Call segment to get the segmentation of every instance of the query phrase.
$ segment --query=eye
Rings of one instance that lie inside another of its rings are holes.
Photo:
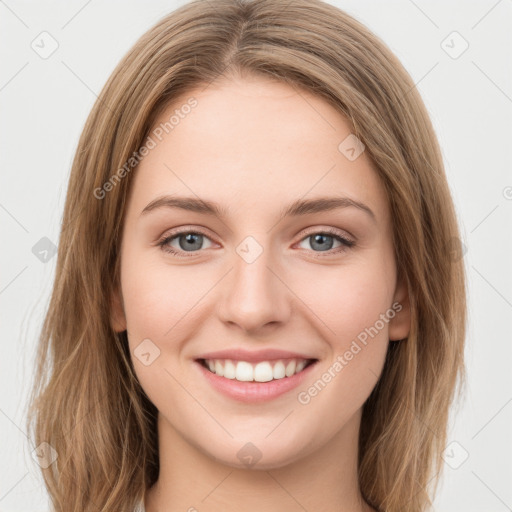
[[[182,231],[171,233],[156,244],[161,247],[164,251],[175,255],[179,257],[189,257],[181,253],[192,252],[197,252],[197,249],[201,249],[204,240],[210,240],[205,234],[199,231],[185,230],[180,230]],[[179,247],[174,247],[170,244],[175,241],[177,241]]]
[[[328,255],[336,254],[347,250],[355,245],[354,241],[347,238],[341,234],[341,232],[333,228],[329,228],[325,230],[310,232],[306,237],[301,240],[301,243],[308,242],[313,249],[313,252],[321,252],[328,253]],[[333,245],[336,240],[339,244],[337,249],[333,251]],[[315,256],[318,257],[324,257],[323,253]]]

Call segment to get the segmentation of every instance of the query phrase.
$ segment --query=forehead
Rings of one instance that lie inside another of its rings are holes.
[[[370,159],[364,151],[355,159],[349,159],[344,150],[353,143],[350,125],[338,111],[321,98],[281,82],[262,78],[224,80],[194,89],[174,100],[157,119],[150,133],[154,146],[144,157],[135,172],[132,194],[133,203],[139,212],[153,199],[164,194],[193,195],[229,206],[236,210],[245,205],[266,209],[308,196],[327,195],[347,196],[369,204],[379,217],[387,216],[387,199],[379,177]]]

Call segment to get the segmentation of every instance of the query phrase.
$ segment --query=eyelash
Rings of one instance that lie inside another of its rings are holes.
[[[333,228],[328,228],[320,231],[312,231],[306,234],[299,242],[301,242],[307,238],[317,234],[332,236],[336,239],[341,242],[342,246],[336,249],[325,250],[326,256],[322,255],[321,252],[312,251],[318,253],[316,257],[321,258],[331,256],[345,251],[351,248],[355,245],[355,242],[344,237],[339,234],[339,231]],[[184,234],[190,234],[201,235],[210,238],[208,235],[200,230],[183,229],[172,233],[160,240],[157,244],[162,250],[175,256],[181,258],[185,258],[192,257],[194,253],[201,252],[199,251],[191,251],[190,256],[181,254],[187,251],[178,251],[166,244]]]

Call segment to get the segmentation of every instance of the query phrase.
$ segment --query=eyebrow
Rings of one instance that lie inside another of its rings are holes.
[[[354,207],[366,213],[376,222],[376,217],[373,211],[365,204],[356,200],[346,197],[320,197],[312,199],[299,199],[282,209],[281,214],[282,217],[289,217],[300,216],[350,207]],[[177,208],[220,218],[226,218],[230,210],[222,206],[215,202],[192,197],[171,196],[167,195],[156,198],[152,201],[142,210],[141,215],[144,215],[154,210],[161,208]]]

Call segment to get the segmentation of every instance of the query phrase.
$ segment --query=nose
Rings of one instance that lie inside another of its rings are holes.
[[[257,251],[254,243],[249,245],[249,251],[244,253],[243,246],[238,248],[232,259],[233,268],[225,280],[222,296],[218,305],[218,312],[222,320],[226,323],[237,326],[244,331],[254,333],[271,325],[275,326],[286,323],[290,315],[292,294],[284,279],[280,267],[270,253],[262,248]]]

